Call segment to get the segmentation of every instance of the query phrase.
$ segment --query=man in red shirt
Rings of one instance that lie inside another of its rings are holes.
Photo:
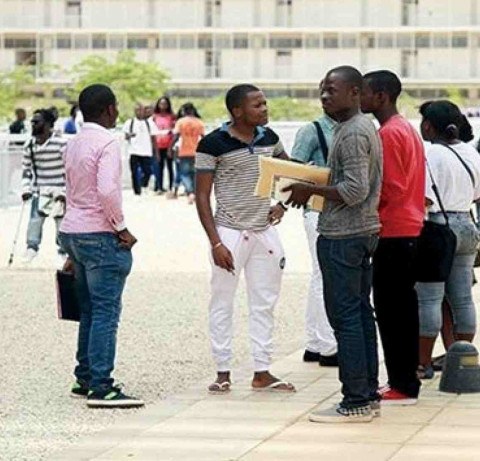
[[[425,157],[423,143],[419,135],[406,119],[398,113],[396,102],[402,90],[400,79],[393,73],[381,70],[364,75],[361,109],[365,113],[372,113],[380,124],[379,132],[383,146],[383,178],[379,209],[381,226],[379,245],[373,258],[373,285],[374,305],[383,347],[389,383],[379,390],[383,404],[409,405],[417,402],[420,386],[416,373],[418,365],[419,329],[418,304],[413,273],[418,237],[423,226],[425,187]]]

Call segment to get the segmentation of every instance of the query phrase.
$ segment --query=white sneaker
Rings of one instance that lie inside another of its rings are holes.
[[[23,257],[23,262],[29,264],[27,263],[31,263],[38,253],[37,251],[31,248],[28,248],[25,253]]]

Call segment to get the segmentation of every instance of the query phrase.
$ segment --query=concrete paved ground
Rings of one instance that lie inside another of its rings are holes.
[[[369,424],[325,425],[309,423],[306,416],[313,408],[329,406],[340,399],[337,370],[302,363],[303,318],[309,263],[300,213],[290,211],[280,230],[287,254],[287,267],[283,292],[277,315],[275,373],[295,383],[299,391],[293,395],[257,393],[250,390],[251,377],[245,312],[239,308],[236,317],[238,336],[233,389],[229,395],[211,396],[204,392],[213,374],[205,328],[205,304],[208,298],[208,266],[205,240],[192,208],[182,202],[169,202],[153,196],[137,202],[127,194],[126,207],[129,226],[140,238],[135,253],[135,267],[126,292],[124,321],[121,326],[118,371],[130,389],[148,400],[144,410],[112,411],[88,410],[80,400],[69,401],[67,395],[74,349],[75,326],[56,321],[53,314],[43,312],[52,308],[54,300],[50,285],[54,260],[52,242],[47,242],[34,266],[27,269],[15,264],[13,268],[0,270],[0,310],[2,360],[0,364],[0,459],[106,460],[293,461],[312,460],[475,461],[480,460],[480,395],[451,395],[438,392],[438,378],[425,384],[417,407],[384,408],[382,417]],[[17,210],[1,210],[0,217],[4,235],[12,236]],[[6,260],[9,252],[8,239],[0,239],[0,261]],[[29,284],[39,290],[41,302],[25,288]],[[246,303],[243,288],[239,291],[239,305]],[[475,288],[475,297],[480,302],[480,290]],[[184,354],[185,343],[192,353]]]

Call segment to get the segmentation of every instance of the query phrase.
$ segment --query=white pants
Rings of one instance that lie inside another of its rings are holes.
[[[307,211],[304,217],[304,225],[307,236],[312,262],[312,273],[309,290],[305,319],[306,327],[306,349],[312,352],[319,353],[326,356],[335,354],[337,351],[337,345],[333,330],[329,324],[325,308],[323,293],[323,281],[317,254],[317,240],[319,235],[317,230],[318,218],[318,213],[313,211]]]
[[[249,231],[240,231],[219,226],[218,232],[222,242],[231,252],[234,258],[235,274],[230,273],[214,264],[212,258],[211,299],[209,310],[209,324],[211,344],[213,356],[218,372],[230,371],[232,354],[233,317],[234,296],[237,288],[242,268],[245,273],[249,311],[249,330],[255,371],[267,371],[270,366],[273,347],[272,340],[274,321],[273,311],[280,294],[281,280],[285,261],[283,249],[276,228],[270,227],[264,231],[257,232]]]

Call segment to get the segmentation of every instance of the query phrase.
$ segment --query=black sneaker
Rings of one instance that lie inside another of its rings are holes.
[[[115,386],[107,390],[99,392],[89,391],[87,399],[87,406],[91,408],[135,408],[144,406],[143,400],[130,396],[124,394],[119,386]]]
[[[73,398],[86,398],[88,394],[89,390],[88,385],[85,384],[78,381],[77,381],[72,385],[70,396]]]
[[[330,356],[326,356],[319,354],[319,365],[325,367],[338,367],[338,354],[336,353]]]
[[[320,354],[315,352],[309,351],[307,348],[304,353],[303,360],[305,362],[318,362],[320,358]]]

